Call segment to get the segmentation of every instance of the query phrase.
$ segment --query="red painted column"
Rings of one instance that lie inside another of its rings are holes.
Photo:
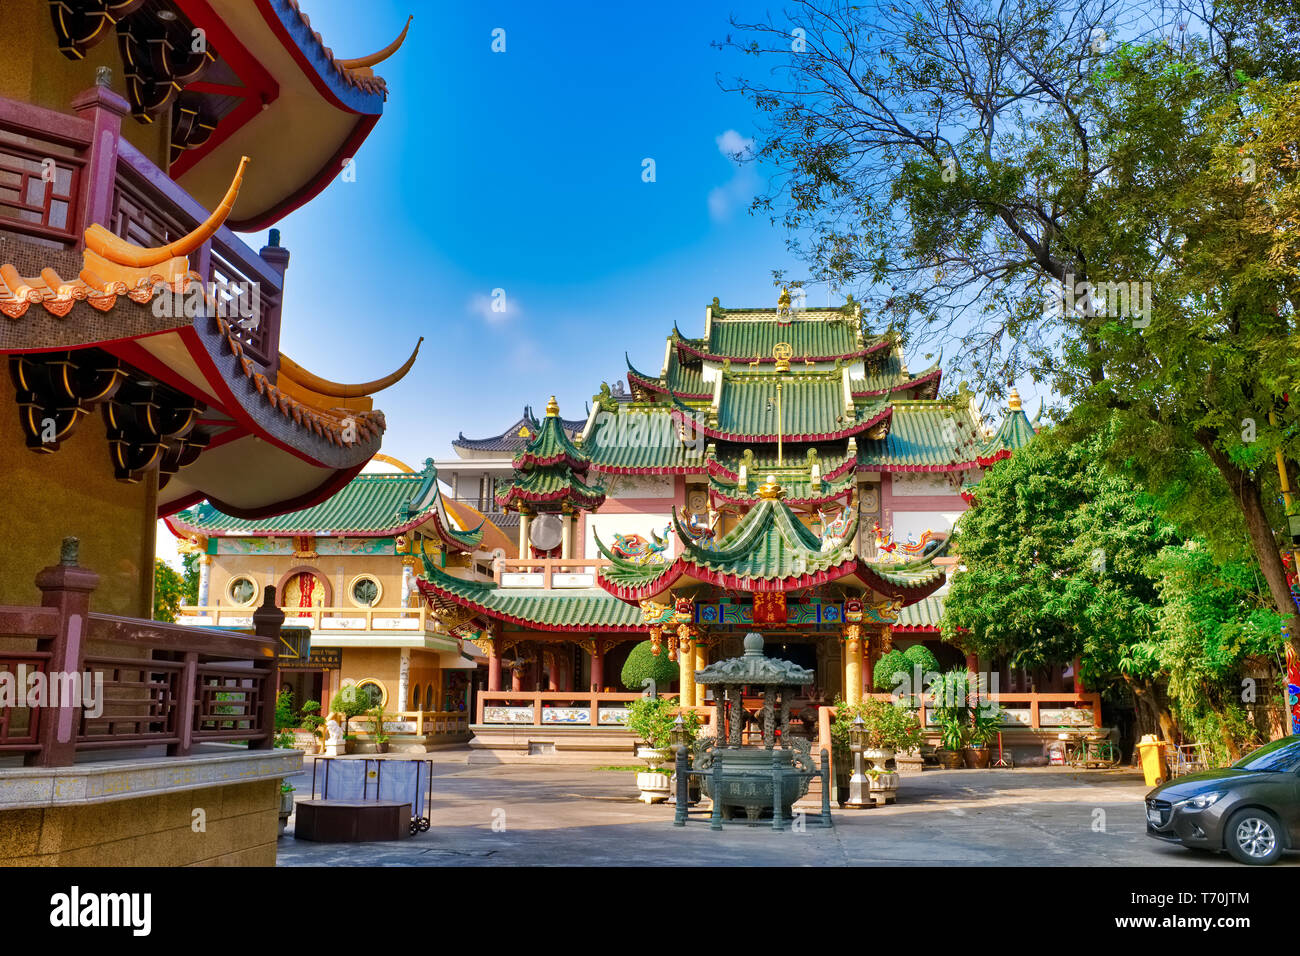
[[[490,641],[489,645],[488,666],[488,691],[501,691],[502,669],[500,652],[496,641]]]
[[[596,693],[603,691],[604,681],[604,647],[600,640],[596,639],[594,644],[595,650],[591,658],[591,692]]]
[[[81,184],[75,226],[80,234],[92,223],[110,224],[115,187],[118,146],[122,117],[131,111],[127,100],[106,86],[97,85],[75,96],[71,103],[73,110],[93,124],[92,140],[88,150],[87,162],[81,174],[84,178]],[[83,238],[78,241],[79,250],[84,244]]]
[[[1074,684],[1074,690],[1076,694],[1083,694],[1086,690],[1081,675],[1081,659],[1077,657],[1073,660],[1072,665]]]

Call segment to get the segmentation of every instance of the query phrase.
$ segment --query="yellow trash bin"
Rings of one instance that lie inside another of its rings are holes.
[[[1149,734],[1143,736],[1138,745],[1145,782],[1148,786],[1155,786],[1164,782],[1168,776],[1163,745],[1154,735]]]

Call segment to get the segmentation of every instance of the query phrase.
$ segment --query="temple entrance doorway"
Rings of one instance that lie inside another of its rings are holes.
[[[764,654],[769,657],[787,661],[815,672],[817,668],[817,654],[815,645],[805,639],[797,641],[791,641],[781,638],[767,638],[764,645]]]

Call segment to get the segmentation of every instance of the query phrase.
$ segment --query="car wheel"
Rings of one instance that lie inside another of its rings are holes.
[[[1239,862],[1255,865],[1265,865],[1275,863],[1282,853],[1282,827],[1274,815],[1264,810],[1249,808],[1237,812],[1229,819],[1225,832],[1225,846],[1230,855]]]

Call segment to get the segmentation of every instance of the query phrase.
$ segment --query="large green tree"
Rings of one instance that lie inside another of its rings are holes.
[[[975,489],[976,503],[961,519],[953,542],[966,568],[953,576],[943,621],[944,636],[969,651],[988,656],[1006,656],[1013,667],[1027,670],[1080,657],[1085,681],[1092,688],[1123,681],[1169,739],[1173,737],[1173,720],[1162,691],[1158,659],[1133,656],[1133,648],[1149,638],[1156,626],[1158,593],[1148,565],[1164,546],[1178,541],[1177,533],[1150,501],[1104,465],[1101,440],[1072,444],[1060,430],[1049,430],[991,470]]]
[[[790,227],[816,278],[852,288],[910,343],[944,339],[949,362],[994,395],[1026,373],[1054,388],[1080,435],[1114,427],[1109,454],[1224,555],[1245,535],[1277,612],[1288,616],[1299,649],[1300,620],[1285,582],[1275,530],[1283,525],[1273,458],[1300,459],[1300,404],[1281,401],[1300,379],[1293,239],[1297,176],[1292,145],[1300,135],[1300,117],[1294,109],[1300,66],[1300,12],[1290,0],[1200,0],[1184,9],[1112,0],[802,0],[781,20],[735,24],[745,34],[735,45],[765,62],[759,78],[735,81],[766,117],[755,155],[776,170],[773,190],[756,204]]]
[[[1211,745],[1220,759],[1232,756],[1266,729],[1253,727],[1242,694],[1274,694],[1273,685],[1243,687],[1242,680],[1253,664],[1280,671],[1280,619],[1241,540],[1235,557],[1217,559],[1202,542],[1187,539],[1162,511],[1156,497],[1138,490],[1106,464],[1106,433],[1076,444],[1064,429],[1051,429],[994,468],[976,488],[976,504],[960,520],[954,542],[965,568],[954,576],[945,607],[944,636],[972,652],[1008,658],[1012,665],[1027,669],[1080,656],[1085,683],[1101,691],[1120,684],[1132,691],[1140,722],[1168,739],[1189,738]]]

